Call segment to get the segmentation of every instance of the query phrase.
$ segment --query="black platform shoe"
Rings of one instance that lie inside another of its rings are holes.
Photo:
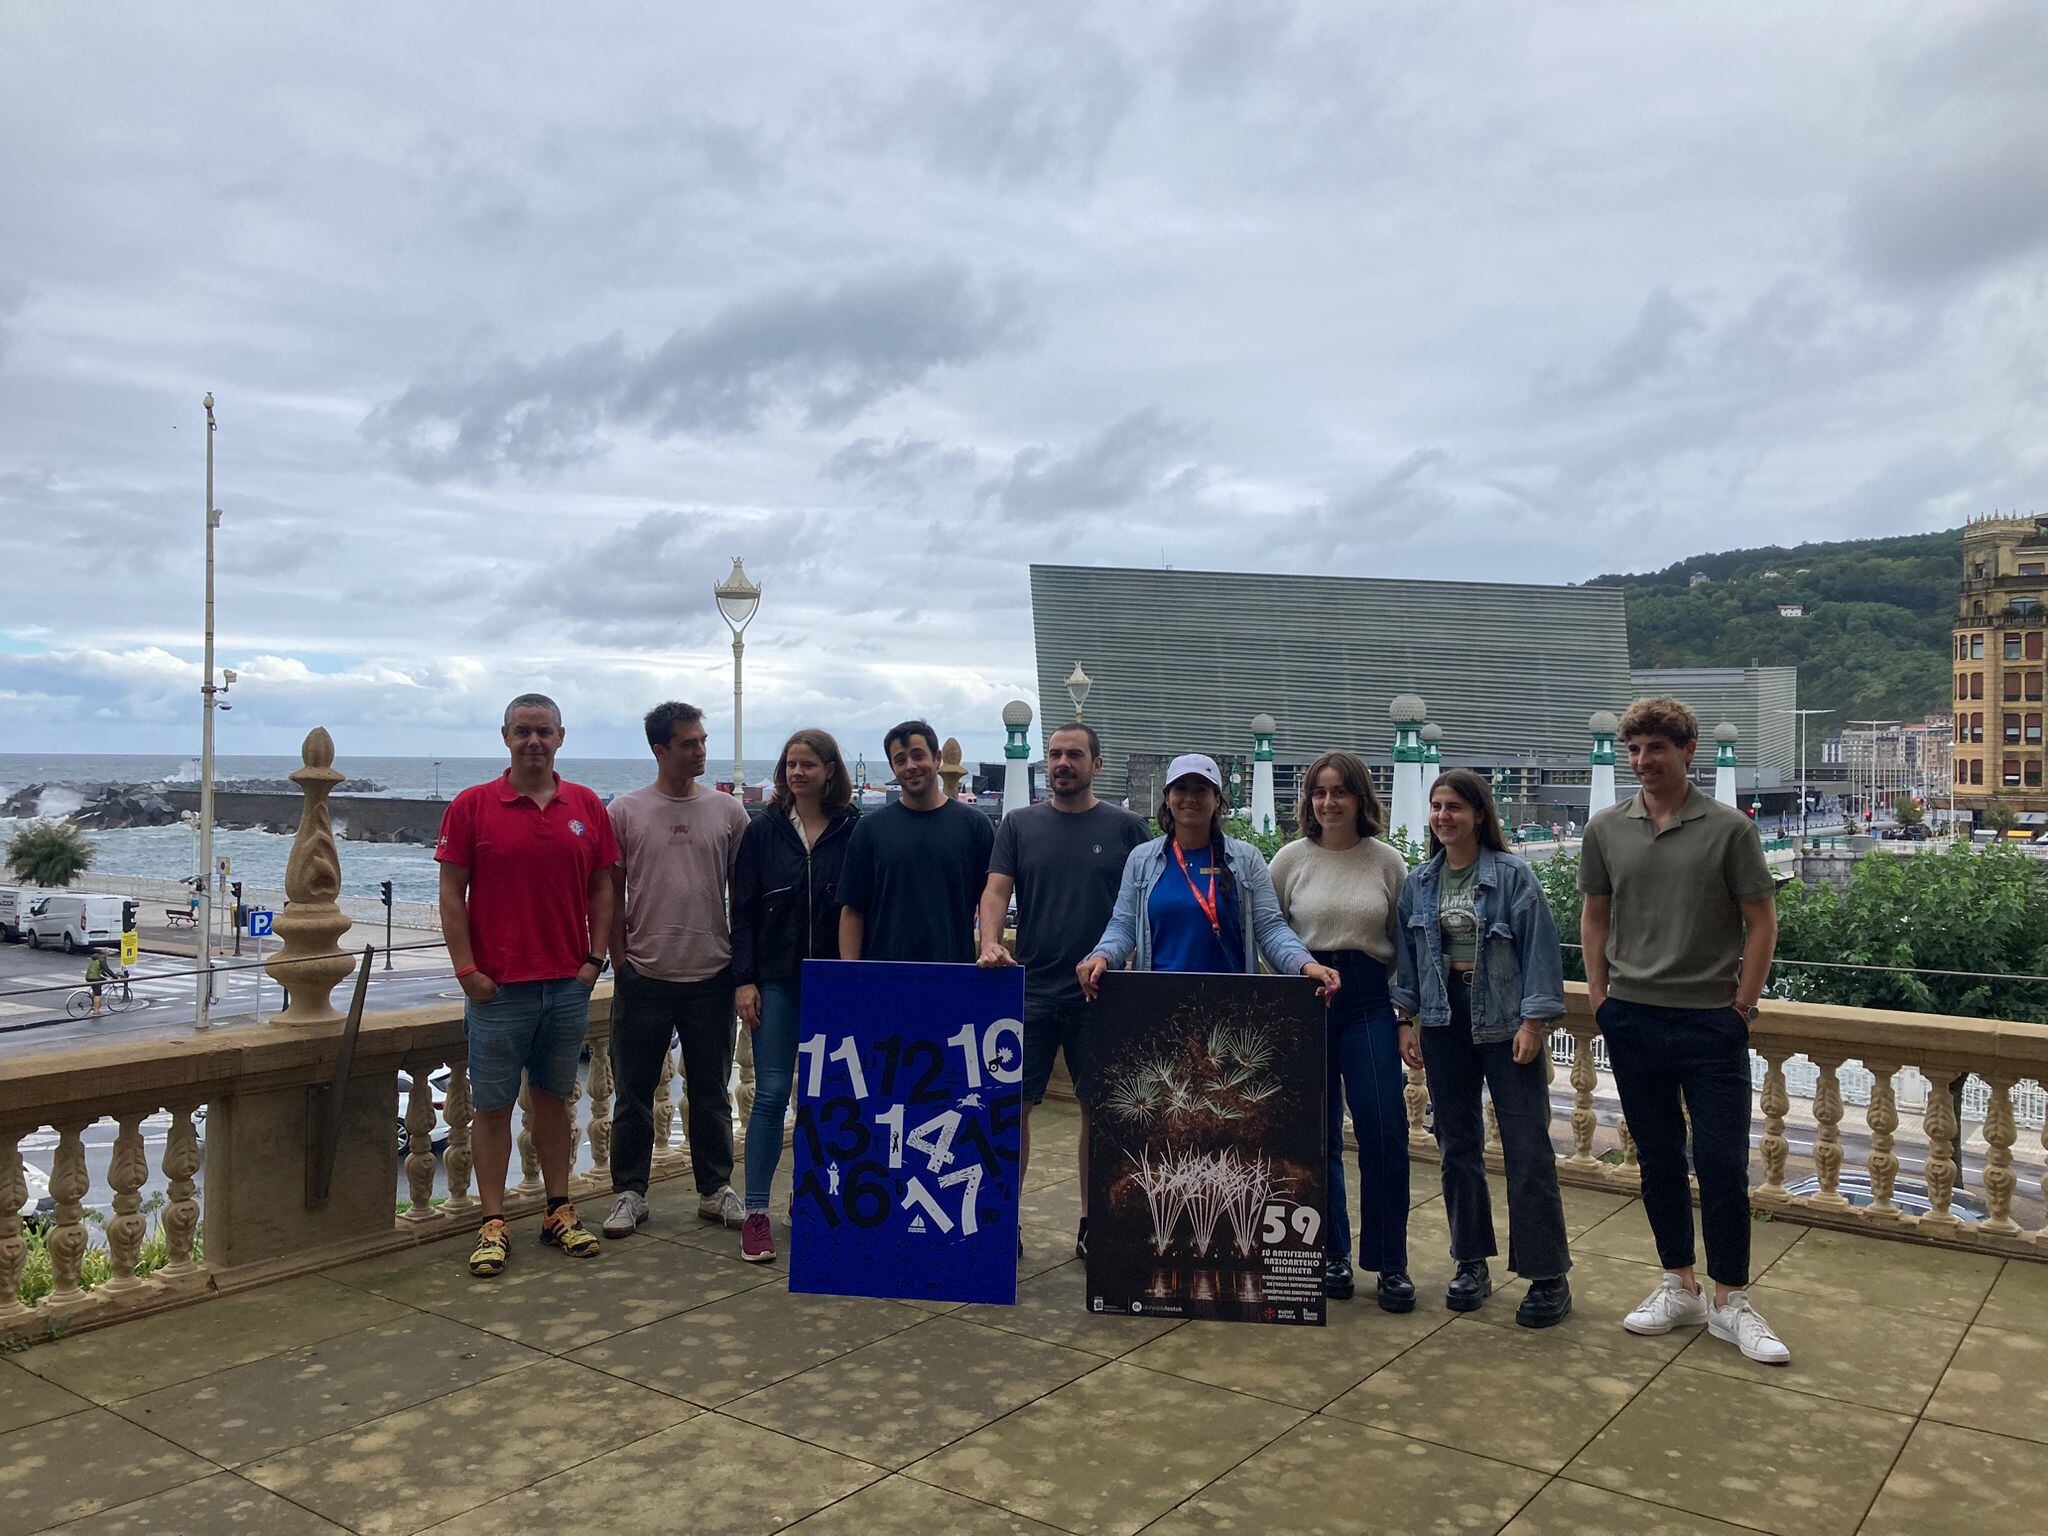
[[[1469,1261],[1461,1261],[1446,1290],[1445,1303],[1448,1309],[1457,1312],[1476,1311],[1492,1291],[1489,1267],[1484,1259]]]
[[[1412,1280],[1405,1271],[1390,1271],[1379,1274],[1377,1282],[1378,1304],[1382,1310],[1392,1313],[1404,1313],[1412,1311],[1416,1304],[1416,1291]]]
[[[1325,1296],[1331,1299],[1350,1299],[1354,1293],[1354,1281],[1352,1267],[1347,1257],[1329,1256],[1326,1261],[1324,1284]]]
[[[1572,1299],[1566,1277],[1561,1276],[1532,1282],[1516,1312],[1516,1323],[1529,1328],[1545,1328],[1561,1322],[1571,1311]]]

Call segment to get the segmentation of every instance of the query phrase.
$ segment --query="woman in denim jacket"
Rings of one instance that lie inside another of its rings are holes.
[[[1526,862],[1507,852],[1487,782],[1469,769],[1450,769],[1430,786],[1429,859],[1406,878],[1396,909],[1396,979],[1391,998],[1403,1019],[1401,1051],[1410,1065],[1426,1069],[1442,1163],[1442,1180],[1456,1270],[1445,1301],[1452,1311],[1474,1311],[1492,1291],[1487,1259],[1497,1252],[1485,1169],[1481,1085],[1493,1098],[1507,1172],[1510,1237],[1508,1268],[1532,1282],[1517,1311],[1516,1321],[1531,1328],[1552,1326],[1570,1312],[1569,1252],[1548,1124],[1549,1102],[1544,1063],[1551,1022],[1563,1013],[1561,951],[1546,896]]]
[[[1318,982],[1319,995],[1329,998],[1340,987],[1338,973],[1316,962],[1282,917],[1264,858],[1253,846],[1222,834],[1222,779],[1216,763],[1208,756],[1189,754],[1172,760],[1158,822],[1170,832],[1135,848],[1127,858],[1115,906],[1097,947],[1076,966],[1084,994],[1092,1001],[1102,974],[1129,961],[1134,969],[1182,972],[1256,972],[1261,955],[1272,972],[1306,975]]]

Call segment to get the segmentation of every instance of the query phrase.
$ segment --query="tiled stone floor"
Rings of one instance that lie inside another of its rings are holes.
[[[1794,1364],[1773,1371],[1695,1333],[1638,1341],[1617,1320],[1658,1278],[1639,1207],[1618,1196],[1568,1190],[1578,1312],[1542,1335],[1513,1327],[1514,1283],[1476,1315],[1455,1318],[1436,1303],[1447,1269],[1440,1205],[1422,1198],[1411,1225],[1422,1307],[1403,1318],[1379,1313],[1363,1291],[1321,1330],[1121,1320],[1088,1314],[1070,1244],[1077,1207],[1073,1111],[1049,1105],[1037,1125],[1018,1307],[955,1307],[788,1295],[785,1267],[742,1265],[735,1235],[696,1221],[682,1184],[657,1187],[655,1223],[586,1264],[540,1249],[523,1223],[506,1277],[488,1285],[468,1278],[454,1241],[50,1344],[0,1360],[0,1531],[367,1533],[632,1530],[837,1533],[1457,1533],[1666,1535],[2039,1532],[2048,1498],[2048,1268],[1768,1223],[1756,1227],[1757,1300],[1795,1348]],[[1429,1195],[1434,1165],[1417,1165],[1416,1194]]]

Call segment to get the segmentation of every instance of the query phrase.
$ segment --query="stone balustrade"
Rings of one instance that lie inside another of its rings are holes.
[[[1902,1012],[1782,1002],[1766,1004],[1750,1035],[1761,1081],[1756,1106],[1764,1180],[1753,1192],[1754,1205],[1789,1220],[1994,1253],[2048,1259],[2048,1224],[2027,1227],[2013,1216],[2021,1179],[2013,1160],[2019,1136],[2014,1110],[2016,1092],[2048,1090],[2048,1026]],[[1562,1057],[1572,1092],[1558,1172],[1566,1183],[1633,1193],[1640,1186],[1637,1159],[1625,1118],[1616,1114],[1612,1142],[1605,1147],[1596,1095],[1600,1078],[1599,1038],[1583,984],[1567,983],[1567,1010],[1548,1069],[1554,1075]],[[1789,1161],[1787,1064],[1797,1059],[1812,1064],[1812,1192],[1795,1194],[1785,1181]],[[1983,1083],[1982,1152],[1976,1190],[1986,1211],[1982,1217],[1956,1214],[1955,1196],[1968,1186],[1961,1129],[1948,1086],[1970,1077]],[[1923,1178],[1929,1212],[1914,1215],[1897,1204],[1903,1107],[1918,1121],[1912,1143],[1923,1151]],[[1434,1155],[1434,1142],[1425,1129],[1429,1093],[1423,1072],[1410,1071],[1405,1094],[1411,1145],[1419,1154]],[[1844,1138],[1843,1073],[1860,1069],[1867,1077],[1858,1164]],[[2048,1209],[2048,1174],[2032,1171],[2026,1193]],[[1500,1167],[1499,1141],[1489,1107],[1489,1163]],[[1901,1082],[1915,1079],[1917,1107],[1902,1104]],[[1844,1192],[1844,1169],[1859,1173],[1853,1202]],[[2048,1125],[2034,1135],[2048,1156]]]

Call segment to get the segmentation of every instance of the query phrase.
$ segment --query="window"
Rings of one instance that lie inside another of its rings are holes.
[[[2006,701],[2018,701],[2020,696],[2021,675],[2016,672],[2009,672],[2004,675],[2004,687],[2003,696]]]
[[[2021,656],[2022,637],[2015,633],[2008,633],[2003,638],[2003,660],[2020,660]]]
[[[1967,638],[1958,634],[1955,640],[1956,660],[1967,660]]]
[[[2024,738],[2027,745],[2039,747],[2042,743],[2042,716],[2038,712],[2025,715],[2024,724]]]
[[[2002,722],[2004,744],[2009,745],[2019,744],[2021,737],[2021,716],[2016,713],[2005,713]]]
[[[1971,607],[1971,617],[1983,617],[1985,612],[1984,605],[1981,599],[1977,600],[1973,600]]]
[[[1957,673],[1955,679],[1955,698],[1962,699],[1967,699],[1967,673]]]
[[[2027,660],[2041,660],[2044,655],[2044,634],[2037,630],[2029,632],[2025,637],[2024,654]]]
[[[2024,774],[2024,784],[2028,787],[2040,787],[2042,783],[2042,763],[2038,760],[2029,760],[2023,764]]]
[[[2039,701],[2043,699],[2043,674],[2038,672],[2025,674],[2025,698],[2029,701]]]
[[[1955,719],[1955,741],[1960,744],[1966,742],[1968,738],[1968,729],[1966,717],[1958,714]]]
[[[2009,758],[2004,760],[2003,767],[2003,784],[2007,787],[2020,787],[2022,780],[2019,760]]]
[[[2018,567],[2018,574],[2022,576],[2037,576],[2048,575],[2048,562],[2038,561],[2022,561]]]
[[[1972,578],[1979,580],[1986,579],[1987,569],[1986,563],[1980,560],[1973,563],[1972,568]]]
[[[1975,760],[1969,763],[1970,775],[1970,782],[1974,785],[1983,785],[1983,764],[1981,760]]]
[[[1983,659],[1985,653],[1984,644],[1985,637],[1981,634],[1975,634],[1970,637],[1971,649],[1971,659]]]
[[[1971,727],[1970,742],[1980,744],[1984,741],[1984,717],[1982,712],[1973,712],[1970,717]]]
[[[1970,692],[1969,697],[1973,700],[1980,700],[1984,698],[1983,681],[1984,676],[1982,672],[1972,672],[1970,676]]]

